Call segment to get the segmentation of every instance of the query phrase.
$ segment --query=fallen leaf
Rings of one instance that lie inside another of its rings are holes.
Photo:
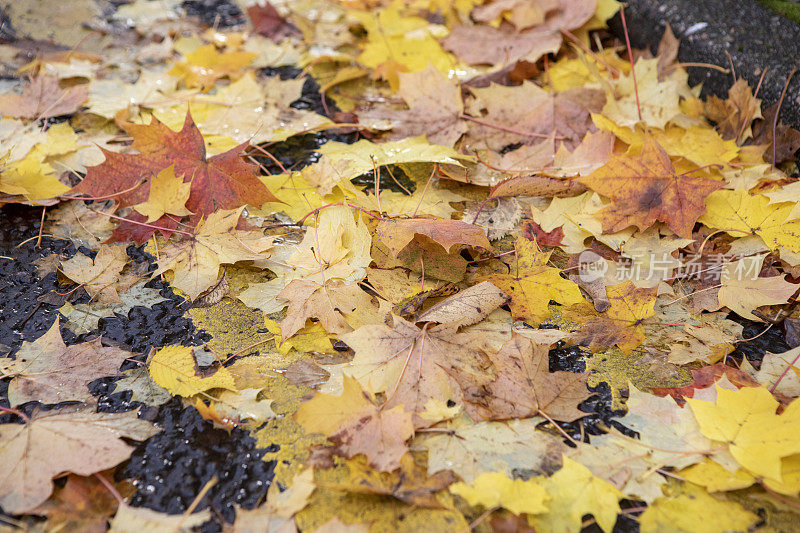
[[[491,245],[481,227],[455,220],[433,219],[412,218],[410,219],[385,219],[378,221],[375,231],[376,242],[388,248],[394,258],[414,239],[415,235],[424,235],[442,246],[447,253],[451,253],[456,245],[461,244],[490,249]]]
[[[496,380],[482,387],[471,387],[464,390],[466,412],[476,418],[499,420],[530,417],[537,415],[563,421],[571,421],[586,415],[576,407],[591,395],[586,386],[587,373],[575,373],[560,371],[549,373],[549,346],[534,344],[530,339],[516,334],[497,354],[490,355],[498,376]]]
[[[94,413],[94,407],[74,406],[52,411],[35,411],[24,424],[0,424],[0,458],[0,504],[7,513],[18,514],[28,512],[46,500],[54,488],[50,479],[64,472],[71,472],[85,476],[113,467],[129,457],[134,448],[122,441],[122,437],[137,440],[145,440],[159,431],[151,424],[138,418],[135,411],[120,414]]]
[[[520,236],[515,242],[516,258],[511,265],[511,274],[496,274],[488,277],[491,282],[511,298],[510,307],[515,319],[527,321],[535,326],[551,315],[547,305],[551,299],[563,305],[577,304],[584,301],[576,284],[569,280],[561,277],[559,269],[547,265],[552,252],[542,252],[535,243]]]
[[[424,465],[418,464],[409,453],[401,457],[400,468],[392,472],[380,472],[370,468],[363,461],[351,460],[347,463],[350,470],[347,482],[340,490],[357,493],[378,495],[391,497],[413,506],[425,508],[441,508],[445,507],[437,498],[437,493],[445,489],[455,481],[455,476],[449,472],[442,472],[432,475],[428,475]]]
[[[343,393],[339,396],[333,396],[317,393],[314,398],[302,404],[295,414],[295,420],[307,430],[324,434],[336,444],[336,450],[347,458],[364,453],[370,465],[382,471],[389,472],[400,467],[400,459],[409,450],[405,442],[415,433],[410,414],[405,411],[403,406],[398,406],[391,409],[382,409],[371,396],[363,391],[356,380],[345,375]]]
[[[428,451],[428,470],[430,474],[450,469],[468,483],[471,483],[484,472],[501,471],[512,477],[516,472],[525,472],[533,474],[548,475],[561,466],[561,455],[567,448],[562,439],[537,430],[536,426],[545,420],[540,417],[502,422],[484,422],[452,430],[442,434],[434,434],[421,443]]]
[[[94,259],[78,252],[70,259],[61,262],[61,270],[67,278],[80,285],[94,298],[98,301],[115,303],[121,301],[117,291],[116,285],[120,279],[120,274],[129,259],[124,246],[101,246]]]
[[[191,192],[185,206],[193,214],[191,220],[195,224],[220,209],[234,209],[246,204],[259,205],[278,199],[258,180],[257,166],[241,159],[247,143],[242,144],[226,152],[207,159],[203,138],[188,111],[182,130],[175,132],[154,118],[149,125],[128,124],[125,129],[134,139],[132,147],[138,154],[117,153],[102,149],[106,159],[102,164],[87,168],[86,178],[72,190],[94,196],[113,196],[121,207],[140,204],[148,199],[150,184],[141,180],[153,177],[163,170],[174,165],[174,172],[191,184]]]
[[[150,374],[154,383],[170,392],[170,394],[182,396],[191,396],[215,388],[220,388],[235,391],[233,375],[224,367],[215,367],[210,370],[202,371],[198,369],[191,347],[181,346],[170,346],[158,350],[152,357],[149,363]]]
[[[683,531],[689,531],[701,533],[713,533],[725,531],[745,531],[761,519],[756,515],[744,509],[737,503],[714,498],[701,489],[697,488],[674,496],[657,499],[639,518],[642,532],[647,533]]]
[[[624,497],[622,493],[607,482],[595,476],[585,467],[564,456],[563,467],[550,477],[541,481],[550,499],[547,513],[537,515],[530,520],[537,530],[554,531],[580,531],[584,514],[592,514],[597,523],[604,532],[611,533],[620,510],[618,501]]]
[[[192,514],[180,515],[172,515],[155,511],[142,507],[132,507],[122,502],[111,524],[109,531],[115,533],[140,533],[144,531],[156,533],[188,533],[211,519],[211,510],[207,509]]]
[[[425,405],[431,398],[440,400],[447,399],[460,403],[462,395],[456,381],[481,385],[491,380],[491,363],[483,350],[470,346],[473,339],[469,334],[455,332],[457,327],[447,324],[422,328],[395,316],[393,328],[383,325],[368,325],[341,336],[342,340],[355,350],[355,357],[345,370],[360,381],[369,392],[375,393],[386,392],[387,398],[384,410],[403,405],[410,413],[415,413],[414,422],[416,428],[430,426],[430,421],[422,419],[418,414],[425,411]]]
[[[399,74],[399,88],[398,95],[408,104],[408,110],[401,111],[383,108],[376,108],[358,114],[361,123],[368,124],[372,121],[390,121],[392,128],[390,139],[401,139],[424,134],[430,143],[448,146],[453,146],[468,128],[461,118],[463,107],[459,87],[446,78],[430,64],[424,71]]]
[[[174,215],[178,218],[193,214],[184,207],[190,196],[191,183],[184,183],[182,176],[175,176],[174,165],[159,172],[155,177],[150,180],[150,186],[148,200],[132,207],[146,217],[148,223],[154,222],[166,214]]]
[[[219,269],[222,264],[232,264],[238,261],[262,259],[266,257],[265,251],[272,247],[273,237],[265,236],[262,231],[255,230],[249,231],[235,229],[243,208],[229,211],[216,211],[194,228],[194,233],[185,240],[172,243],[161,250],[157,268],[150,276],[156,276],[167,271],[173,271],[175,276],[171,284],[186,293],[191,299],[195,299],[217,282]]]
[[[4,116],[34,119],[45,119],[62,115],[68,115],[77,111],[88,98],[88,85],[78,85],[64,89],[60,89],[58,77],[40,74],[28,83],[21,94],[6,94],[0,95],[0,114]]]
[[[678,175],[667,153],[652,138],[646,137],[640,156],[612,155],[608,163],[588,176],[580,178],[580,182],[612,200],[612,204],[598,214],[603,221],[604,232],[615,232],[634,225],[643,231],[658,221],[665,222],[678,236],[690,238],[695,221],[707,210],[703,199],[714,191],[722,187],[724,183],[711,179],[686,175]]]
[[[549,499],[545,490],[534,478],[526,481],[519,479],[510,479],[505,473],[497,472],[488,472],[479,476],[470,485],[463,482],[454,483],[449,489],[452,493],[461,496],[472,506],[480,505],[488,509],[500,507],[507,509],[517,515],[524,513],[529,514],[543,513],[547,510],[546,501]]]
[[[497,288],[489,282],[482,282],[442,301],[429,308],[418,317],[418,321],[445,323],[460,326],[473,324],[479,322],[507,301],[508,297]]]
[[[691,398],[687,400],[704,435],[716,441],[727,443],[729,451],[740,464],[752,472],[780,482],[781,477],[781,458],[800,452],[800,440],[794,428],[797,422],[799,402],[794,402],[780,415],[775,414],[779,405],[766,388],[756,387],[746,387],[733,392],[718,387],[716,403]]]
[[[0,358],[0,371],[12,378],[8,385],[8,398],[12,407],[31,401],[37,401],[47,404],[56,404],[67,401],[81,401],[94,404],[95,398],[89,391],[88,384],[98,378],[117,375],[122,362],[133,354],[115,347],[102,347],[100,338],[67,347],[62,340],[58,318],[48,331],[33,342],[25,342],[15,355],[15,359]]]

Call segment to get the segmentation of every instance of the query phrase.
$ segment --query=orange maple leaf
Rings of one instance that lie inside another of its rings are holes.
[[[177,175],[183,176],[184,182],[191,182],[191,191],[185,207],[193,213],[190,220],[194,224],[216,211],[222,209],[234,209],[246,204],[259,206],[267,202],[279,201],[258,178],[258,167],[243,160],[242,155],[249,143],[244,143],[224,153],[207,158],[202,135],[192,119],[191,114],[187,113],[183,128],[177,133],[153,117],[149,125],[129,124],[125,130],[134,138],[132,146],[139,154],[124,154],[103,150],[106,160],[99,165],[87,168],[87,174],[83,181],[75,187],[74,191],[98,197],[112,196],[122,208],[146,201],[149,195],[149,179],[173,164]],[[144,179],[148,180],[136,187]]]
[[[704,199],[712,192],[722,187],[725,183],[711,179],[681,174],[677,174],[668,154],[653,138],[648,136],[644,141],[640,156],[612,155],[608,163],[580,181],[591,189],[611,199],[613,203],[599,213],[603,221],[604,232],[616,232],[633,225],[643,231],[658,221],[665,222],[678,236],[690,238],[694,223],[706,210]]]

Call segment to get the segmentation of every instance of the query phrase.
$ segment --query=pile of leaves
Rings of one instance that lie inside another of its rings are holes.
[[[800,185],[793,159],[800,133],[779,122],[780,102],[766,108],[745,81],[735,79],[726,98],[701,98],[677,58],[678,43],[668,28],[657,51],[633,50],[603,30],[621,6],[614,0],[295,0],[277,5],[216,3],[219,17],[198,16],[197,2],[138,0],[122,5],[79,0],[63,21],[38,7],[10,6],[10,23],[27,34],[0,46],[6,75],[0,96],[0,203],[27,205],[44,223],[32,241],[52,239],[75,245],[36,261],[40,277],[57,274],[61,287],[39,299],[58,310],[58,320],[0,358],[4,395],[0,442],[0,520],[23,529],[137,530],[316,531],[579,531],[594,524],[604,531],[741,531],[795,524],[800,503],[800,315],[794,301],[800,275]],[[137,445],[162,431],[151,413],[177,401],[234,438],[250,433],[260,448],[257,458],[274,462],[274,483],[257,506],[224,513],[203,496],[220,480],[213,476],[173,514],[130,505],[154,489],[127,478],[125,463]],[[160,345],[144,353],[98,335],[105,322],[162,303],[161,279],[186,300],[185,316],[212,338],[204,346]],[[743,355],[736,347],[779,331],[790,350]],[[127,399],[125,409],[98,410],[97,381]],[[152,260],[128,252],[141,245]],[[28,23],[37,13],[45,28]]]

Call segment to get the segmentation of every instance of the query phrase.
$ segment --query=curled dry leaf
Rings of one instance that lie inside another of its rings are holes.
[[[429,308],[418,317],[418,321],[445,323],[457,326],[471,325],[480,321],[508,300],[508,296],[489,282],[481,282],[450,297]]]

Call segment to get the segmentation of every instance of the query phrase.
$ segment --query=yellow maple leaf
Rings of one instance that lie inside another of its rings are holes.
[[[423,162],[460,165],[459,161],[472,159],[449,147],[428,143],[424,136],[420,136],[381,144],[376,144],[363,139],[353,144],[334,142],[328,142],[316,151],[323,155],[318,162],[302,170],[301,175],[309,184],[317,187],[320,194],[327,195],[342,180],[349,180],[378,167],[393,164]]]
[[[698,221],[713,229],[724,231],[735,237],[743,237],[749,235],[758,235],[771,250],[783,248],[794,253],[800,253],[800,220],[788,220],[794,205],[786,202],[771,204],[769,198],[763,195],[752,195],[743,190],[719,190],[710,194],[706,199],[706,213],[699,217]]]
[[[356,379],[345,375],[343,382],[343,391],[341,395],[335,396],[317,393],[312,399],[302,404],[295,414],[295,420],[308,431],[323,433],[336,443],[339,451],[348,458],[363,453],[374,467],[384,471],[390,471],[399,467],[401,457],[409,450],[405,443],[414,433],[411,413],[407,412],[403,406],[398,406],[391,409],[383,409],[369,393],[364,392]]]
[[[684,71],[677,69],[660,81],[657,69],[658,59],[639,59],[634,66],[637,83],[635,87],[633,74],[620,76],[614,83],[614,91],[607,91],[607,101],[601,113],[617,124],[633,129],[639,122],[655,128],[662,129],[672,120],[681,115],[679,106],[680,90],[686,86],[686,75]]]
[[[274,237],[264,236],[262,231],[243,231],[234,229],[244,208],[233,210],[220,210],[213,213],[205,220],[198,224],[192,236],[185,240],[171,244],[162,250],[154,276],[172,269],[175,275],[171,285],[186,293],[191,299],[195,299],[217,281],[219,267],[223,264],[232,264],[238,261],[264,259],[268,256],[264,252],[271,247]]]
[[[585,301],[577,285],[572,281],[562,278],[558,268],[547,266],[551,252],[543,252],[537,247],[536,243],[521,237],[516,240],[516,261],[511,264],[511,274],[491,275],[488,279],[511,298],[510,307],[515,319],[537,324],[551,315],[547,302],[554,300],[563,305],[572,305]]]
[[[639,518],[642,533],[719,533],[735,531],[746,531],[759,520],[758,516],[742,508],[739,504],[714,498],[700,488],[685,484],[682,494],[656,499]]]
[[[731,472],[716,462],[710,459],[706,459],[702,462],[694,465],[681,471],[680,476],[690,482],[704,487],[710,492],[715,492],[737,490],[749,487],[756,482],[755,478],[745,470],[742,469]]]
[[[157,351],[153,356],[149,364],[150,375],[154,382],[174,395],[183,396],[191,396],[210,389],[219,388],[235,391],[234,378],[225,367],[220,367],[214,372],[206,376],[198,375],[195,358],[191,347],[183,346],[168,346]]]
[[[523,513],[535,514],[547,511],[545,503],[549,498],[544,488],[539,484],[535,478],[525,481],[518,479],[510,479],[504,472],[488,472],[480,475],[470,484],[459,482],[450,486],[449,491],[462,497],[472,506],[480,505],[486,508],[502,507],[518,515]]]
[[[704,435],[713,440],[727,444],[730,452],[737,461],[752,473],[781,481],[781,458],[800,452],[800,434],[795,430],[800,419],[800,402],[795,401],[780,415],[776,414],[778,403],[767,389],[762,387],[747,387],[734,391],[717,387],[717,403],[695,399],[687,400]]]
[[[206,44],[185,55],[185,61],[176,63],[168,73],[179,78],[182,78],[188,87],[194,88],[211,89],[218,78],[227,77],[238,77],[242,70],[251,64],[257,54],[241,51],[231,51],[219,52],[214,44]]]
[[[444,50],[431,33],[428,22],[420,17],[404,16],[395,8],[391,7],[373,13],[355,11],[350,14],[361,23],[367,31],[367,39],[363,46],[363,50],[358,59],[365,66],[376,69],[376,76],[388,80],[394,91],[399,88],[399,72],[415,72],[423,70],[431,64],[444,75],[448,75],[456,63],[455,58]]]
[[[611,532],[620,509],[618,501],[625,496],[608,482],[596,476],[586,467],[564,456],[563,467],[549,478],[542,480],[541,483],[550,497],[548,504],[549,511],[535,516],[529,519],[537,531],[552,531],[577,532],[581,530],[582,518],[585,514],[592,514],[602,530],[607,533]]]
[[[155,177],[150,180],[148,200],[132,207],[147,218],[147,222],[152,222],[157,220],[165,214],[169,214],[181,217],[192,214],[185,206],[190,194],[191,182],[184,183],[183,176],[176,176],[173,165],[158,173]]]

